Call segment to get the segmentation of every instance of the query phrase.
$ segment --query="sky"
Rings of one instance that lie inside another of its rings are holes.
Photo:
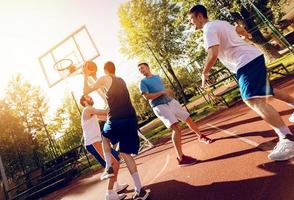
[[[138,81],[141,76],[136,68],[137,60],[129,60],[119,52],[119,44],[118,35],[121,28],[119,22],[119,18],[117,14],[119,6],[128,0],[24,0],[0,0],[0,55],[1,59],[0,66],[0,98],[3,98],[5,89],[8,81],[17,73],[23,74],[24,78],[34,85],[40,86],[48,98],[50,107],[54,109],[60,104],[65,91],[73,90],[77,99],[82,94],[82,75],[73,84],[71,80],[61,83],[52,88],[48,88],[47,84],[40,66],[38,59],[43,53],[85,24],[96,45],[100,53],[100,57],[96,61],[98,68],[105,62],[109,60],[113,61],[117,67],[117,75],[123,77],[128,84]],[[98,107],[103,106],[98,102]]]

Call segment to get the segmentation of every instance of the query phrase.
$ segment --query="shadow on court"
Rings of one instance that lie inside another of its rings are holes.
[[[209,185],[194,186],[177,180],[171,180],[157,183],[145,186],[152,191],[151,196],[153,200],[202,200],[273,200],[294,200],[294,166],[286,162],[277,163],[271,162],[256,167],[274,173],[274,175],[243,180],[220,182],[215,182]]]

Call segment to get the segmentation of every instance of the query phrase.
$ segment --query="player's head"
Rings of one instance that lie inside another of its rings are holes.
[[[199,4],[199,5],[194,6],[190,9],[188,14],[189,20],[192,25],[193,26],[197,29],[202,29],[205,23],[207,22],[208,18],[207,14],[207,10],[204,6]]]
[[[80,103],[83,107],[90,106],[88,105],[93,106],[94,104],[94,102],[91,96],[87,95],[82,95],[80,99]]]
[[[104,66],[104,70],[105,74],[111,74],[115,75],[115,66],[113,62],[109,61],[105,63]]]
[[[151,74],[149,65],[148,64],[143,62],[143,63],[138,64],[138,69],[142,75],[147,76]]]

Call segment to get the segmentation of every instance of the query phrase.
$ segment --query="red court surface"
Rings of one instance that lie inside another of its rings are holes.
[[[178,167],[174,151],[171,140],[167,140],[154,148],[136,157],[136,161],[138,165],[138,170],[141,175],[142,181],[146,188],[151,190],[151,200],[252,200],[294,200],[294,160],[287,162],[272,162],[267,158],[268,152],[274,147],[277,140],[275,135],[269,126],[258,117],[255,113],[245,106],[243,102],[239,102],[231,108],[214,114],[198,123],[203,133],[208,135],[215,140],[214,143],[208,145],[197,142],[195,135],[186,129],[183,139],[183,149],[185,154],[197,157],[201,162],[193,166],[182,168]],[[74,181],[67,186],[45,197],[46,200],[52,199],[56,200],[60,199],[65,200],[103,200],[107,185],[107,181],[100,181],[100,173],[95,172],[87,177]],[[294,124],[288,121],[288,117],[294,111],[287,104],[274,100],[271,103],[280,113],[285,122],[290,126],[293,133],[294,131]],[[123,163],[119,176],[119,182],[131,184],[126,192],[128,195],[127,199],[130,199],[133,192],[132,180],[124,164]],[[294,95],[294,80],[293,78],[279,85],[276,87],[285,89],[288,93]]]

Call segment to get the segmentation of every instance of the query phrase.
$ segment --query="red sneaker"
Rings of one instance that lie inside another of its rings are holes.
[[[180,161],[177,157],[178,164],[181,168],[182,167],[193,165],[197,163],[198,161],[198,160],[189,156],[187,156],[183,155],[181,160]]]

